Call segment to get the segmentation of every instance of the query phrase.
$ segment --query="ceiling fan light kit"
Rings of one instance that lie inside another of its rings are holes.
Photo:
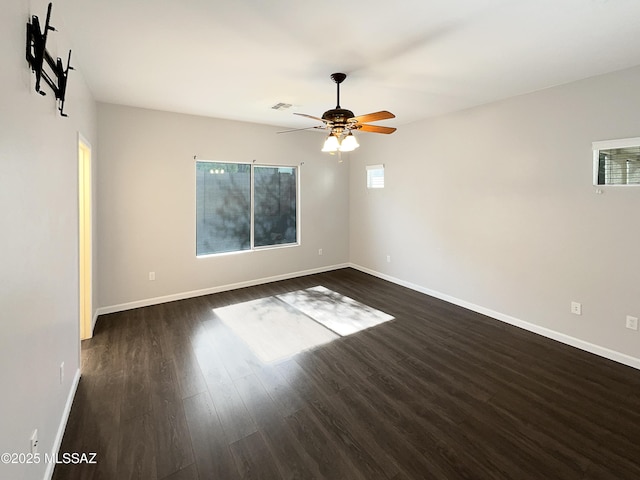
[[[333,134],[329,134],[329,135],[325,141],[323,147],[321,151],[324,152],[334,152],[339,150],[340,144],[339,140],[337,136]]]
[[[387,111],[383,111],[357,116],[355,116],[351,110],[341,108],[340,103],[340,84],[346,79],[347,75],[343,73],[333,73],[330,78],[337,84],[337,101],[336,108],[324,112],[321,118],[306,114],[296,112],[295,114],[316,120],[322,121],[325,125],[313,128],[329,129],[330,133],[323,145],[322,152],[349,152],[354,150],[360,146],[352,131],[359,130],[375,133],[390,134],[394,132],[396,128],[372,125],[365,123],[381,120],[395,118],[395,115]]]
[[[343,139],[340,144],[339,150],[343,152],[347,152],[352,151],[359,147],[359,144],[355,136],[350,131]]]
[[[332,133],[327,137],[321,150],[323,152],[327,152],[332,153],[337,151],[344,152],[350,152],[354,150],[360,146],[355,136],[350,132],[341,139],[336,135]]]

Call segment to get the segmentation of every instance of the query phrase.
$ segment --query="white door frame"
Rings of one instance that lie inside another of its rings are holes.
[[[92,176],[91,145],[82,135],[78,133],[78,204],[79,226],[79,306],[80,340],[91,338],[93,333],[92,274]]]

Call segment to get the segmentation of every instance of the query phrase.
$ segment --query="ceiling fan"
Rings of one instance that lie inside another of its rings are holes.
[[[395,118],[395,115],[387,111],[382,111],[356,116],[350,110],[341,108],[340,103],[340,84],[346,79],[347,75],[343,73],[333,73],[330,78],[337,84],[337,103],[336,108],[324,112],[321,118],[306,114],[294,112],[295,114],[323,122],[325,125],[310,128],[326,129],[330,130],[330,134],[326,140],[322,152],[349,151],[355,150],[359,145],[352,133],[353,129],[368,132],[386,134],[390,134],[397,130],[395,128],[368,124],[367,122],[373,122],[381,120]]]

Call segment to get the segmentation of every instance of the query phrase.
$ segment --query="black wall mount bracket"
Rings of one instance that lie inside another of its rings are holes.
[[[55,61],[46,48],[47,38],[49,31],[57,31],[54,27],[50,25],[52,3],[48,3],[48,7],[44,29],[42,32],[38,17],[34,15],[31,17],[31,21],[26,23],[26,59],[36,77],[35,90],[43,96],[47,94],[41,89],[41,85],[42,79],[53,91],[56,99],[59,103],[57,107],[62,117],[68,117],[64,112],[64,107],[67,84],[68,72],[74,68],[70,66],[71,50],[69,50],[66,69],[63,65],[60,56]]]

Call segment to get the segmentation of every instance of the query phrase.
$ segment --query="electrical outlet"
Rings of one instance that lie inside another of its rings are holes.
[[[60,383],[61,384],[63,384],[64,380],[64,363],[63,361],[60,365],[59,373]]]
[[[156,278],[155,273],[156,272],[149,272],[149,273],[148,277],[150,281],[155,281]]]
[[[572,301],[571,304],[571,313],[575,314],[576,315],[581,315],[581,303]]]
[[[36,454],[38,453],[38,431],[39,430],[35,429],[32,434],[31,438],[30,439],[30,445],[31,453],[35,455]]]
[[[386,256],[387,263],[390,263],[391,261],[391,256],[389,255]]]
[[[638,317],[628,316],[626,318],[626,328],[637,331],[638,329]]]
[[[321,248],[319,249],[318,250],[318,255],[321,256],[323,255],[323,249]]]

